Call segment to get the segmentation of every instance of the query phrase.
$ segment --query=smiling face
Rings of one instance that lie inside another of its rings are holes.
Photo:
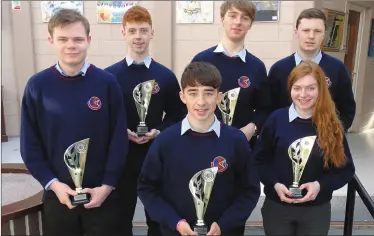
[[[313,109],[316,103],[318,96],[318,87],[317,80],[311,74],[307,75],[306,75],[295,81],[291,88],[291,98],[296,107],[296,110],[301,111],[305,113],[309,113],[314,110]]]
[[[325,28],[323,20],[319,19],[301,19],[298,27],[295,31],[295,36],[298,40],[298,46],[300,50],[307,52],[315,52],[319,50],[322,43],[325,37]]]
[[[57,26],[53,29],[53,32],[48,39],[51,44],[56,50],[59,62],[72,67],[82,64],[86,57],[87,53],[87,49],[89,48],[91,37],[87,35],[86,29],[81,22],[76,22],[74,23]]]
[[[131,54],[135,53],[136,54],[141,55],[145,53],[148,53],[148,50],[150,42],[153,37],[153,31],[150,24],[146,22],[132,22],[130,23],[126,23],[122,31],[127,43],[129,52]]]
[[[235,41],[239,41],[244,40],[245,37],[247,33],[250,29],[252,24],[252,21],[249,15],[248,15],[234,7],[231,7],[225,14],[222,20],[223,25],[227,38],[235,42]]]
[[[208,86],[196,85],[198,86],[188,86],[180,92],[180,98],[186,105],[188,112],[189,119],[191,123],[198,124],[196,123],[204,124],[213,120],[214,120],[214,113],[217,106],[221,100],[222,94],[212,87]]]

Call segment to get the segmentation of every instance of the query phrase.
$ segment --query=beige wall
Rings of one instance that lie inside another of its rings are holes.
[[[2,81],[4,88],[4,103],[7,132],[9,136],[19,135],[20,109],[20,103],[25,84],[31,75],[55,63],[56,59],[54,52],[48,41],[47,23],[42,23],[40,7],[40,1],[21,2],[22,11],[12,11],[10,2],[2,2],[2,27],[2,70],[3,74]],[[155,36],[151,46],[151,54],[158,61],[164,64],[175,72],[178,78],[186,64],[190,62],[193,56],[200,51],[219,43],[220,37],[223,32],[219,15],[219,8],[222,2],[214,1],[214,24],[175,24],[173,11],[174,7],[173,1],[140,1],[140,5],[145,6],[153,16],[153,24],[155,31]],[[323,4],[318,1],[282,1],[280,9],[280,21],[272,23],[255,22],[245,41],[247,49],[263,60],[268,70],[275,61],[292,53],[295,49],[293,34],[294,25],[298,15],[303,9]],[[84,14],[91,23],[91,31],[92,41],[88,55],[88,61],[100,67],[105,67],[123,58],[127,51],[125,42],[121,36],[121,24],[96,24],[95,1],[84,1]],[[364,126],[374,128],[374,119],[371,125],[366,126],[374,108],[374,100],[369,92],[374,86],[373,79],[369,80],[369,71],[373,69],[371,61],[365,61],[366,72],[362,80],[366,85],[360,84],[362,92],[357,89],[357,94],[364,94],[362,100],[367,101],[360,111],[357,126],[360,131]],[[22,66],[22,70],[15,70],[15,65]],[[335,55],[341,58],[344,52]],[[342,4],[335,4],[336,8]],[[356,94],[356,98],[361,96]]]

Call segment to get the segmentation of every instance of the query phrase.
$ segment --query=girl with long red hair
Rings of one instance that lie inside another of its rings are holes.
[[[291,71],[288,81],[288,89],[292,105],[288,108],[278,109],[270,115],[261,132],[254,153],[266,197],[262,210],[264,227],[266,235],[327,235],[329,230],[331,211],[330,200],[334,191],[342,187],[352,179],[355,169],[348,144],[344,133],[344,129],[338,117],[334,103],[329,92],[325,74],[317,63],[307,61],[301,63]]]

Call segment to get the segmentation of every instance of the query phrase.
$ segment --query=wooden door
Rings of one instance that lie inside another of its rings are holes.
[[[355,70],[355,66],[357,43],[359,30],[360,16],[360,12],[355,11],[353,10],[349,10],[348,24],[347,39],[347,44],[344,62],[351,76],[352,84],[356,74]]]

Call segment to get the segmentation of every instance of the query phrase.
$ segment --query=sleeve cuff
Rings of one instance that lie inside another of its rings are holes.
[[[48,182],[45,186],[45,190],[50,190],[50,185],[54,182],[59,180],[56,178],[54,178]]]

